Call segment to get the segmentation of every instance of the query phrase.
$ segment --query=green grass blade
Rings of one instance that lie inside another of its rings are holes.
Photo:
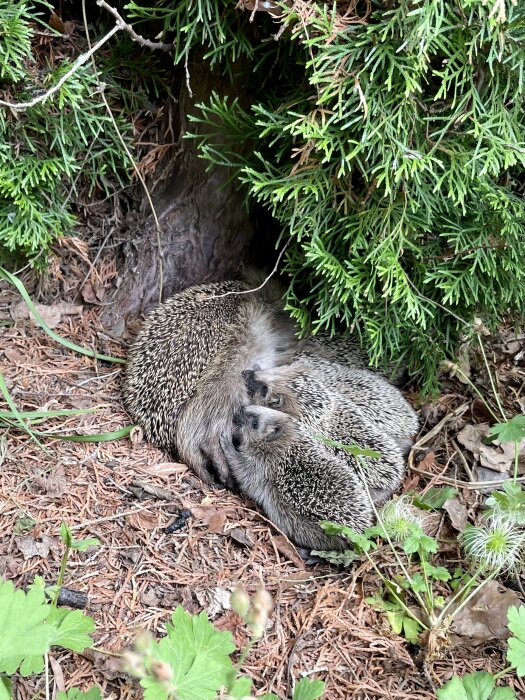
[[[35,431],[38,436],[52,439],[75,442],[80,442],[95,443],[115,440],[129,435],[134,426],[132,425],[111,432],[103,433],[96,435],[64,435],[48,433],[44,433],[39,431]]]
[[[121,358],[99,354],[91,350],[84,348],[61,337],[50,328],[36,309],[23,284],[18,278],[0,266],[0,277],[12,284],[19,292],[29,308],[35,320],[52,339],[70,349],[81,354],[103,361],[124,364],[125,360]]]
[[[44,447],[35,434],[23,419],[10,395],[2,373],[0,371],[0,390],[3,395],[6,402],[10,408],[13,416],[24,432],[30,435],[30,436],[42,450],[48,454],[50,454],[48,450]]]
[[[80,415],[94,413],[100,409],[96,406],[95,408],[81,409],[68,409],[44,411],[17,411],[17,416],[26,419],[43,419],[55,417],[62,417]],[[0,419],[12,419],[16,414],[12,411],[8,411],[0,410]]]

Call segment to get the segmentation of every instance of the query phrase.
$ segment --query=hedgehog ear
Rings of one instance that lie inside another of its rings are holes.
[[[262,382],[256,379],[255,374],[255,370],[251,369],[245,370],[241,373],[244,380],[246,388],[250,397],[254,397],[257,392],[261,393],[262,399],[266,397],[268,393],[268,386]]]
[[[284,427],[284,423],[280,420],[276,420],[272,425],[267,438],[268,441],[272,441],[278,438],[282,434]]]

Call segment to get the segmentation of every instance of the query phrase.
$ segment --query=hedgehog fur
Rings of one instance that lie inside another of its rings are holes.
[[[262,293],[243,293],[250,287],[247,282],[226,281],[191,287],[173,296],[162,304],[150,315],[129,351],[123,387],[124,403],[132,418],[139,424],[148,440],[194,469],[199,476],[209,483],[217,481],[228,485],[228,468],[219,445],[219,438],[225,425],[230,424],[233,416],[247,400],[246,387],[240,373],[241,368],[250,366],[273,367],[289,360],[295,342],[293,325],[284,318],[278,290],[267,286]]]
[[[316,550],[348,550],[349,544],[343,538],[327,534],[319,525],[319,521],[328,520],[349,526],[360,532],[372,523],[372,509],[362,484],[357,476],[345,463],[311,435],[298,420],[287,414],[262,406],[246,406],[236,415],[232,428],[221,435],[221,445],[232,475],[241,491],[259,505],[271,521],[287,536],[300,546]]]

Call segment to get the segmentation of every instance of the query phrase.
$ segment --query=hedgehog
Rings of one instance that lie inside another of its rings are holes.
[[[387,387],[398,394],[394,396],[402,408],[404,400],[397,390],[377,375],[353,368],[337,366],[330,362],[305,358],[299,362],[265,370],[247,370],[242,373],[246,383],[249,399],[255,405],[260,405],[289,414],[299,421],[305,433],[345,445],[356,445],[361,448],[368,448],[380,453],[379,458],[368,458],[365,472],[367,484],[374,502],[382,503],[399,487],[404,476],[405,461],[403,452],[405,433],[409,435],[415,431],[411,420],[392,422],[393,411],[383,410],[381,403],[383,396],[388,396]],[[326,447],[349,467],[355,473],[361,473],[356,457],[341,447],[327,443]],[[358,402],[354,401],[352,392],[354,379],[360,393]],[[346,377],[349,385],[346,391],[339,391],[341,383],[340,377]],[[391,433],[384,427],[390,420]],[[406,414],[411,418],[410,409]]]
[[[318,521],[327,520],[348,526],[360,532],[372,523],[372,509],[365,490],[357,475],[336,455],[327,450],[324,444],[312,437],[300,422],[288,414],[266,407],[248,405],[236,414],[230,430],[221,433],[220,443],[232,476],[240,491],[257,503],[277,528],[298,545],[313,550],[343,550],[349,548],[349,544],[343,537],[327,534]]]
[[[183,461],[208,483],[230,486],[227,464],[220,449],[219,436],[242,405],[248,403],[245,384],[240,373],[242,367],[258,366],[262,368],[274,367],[289,360],[296,343],[293,324],[284,317],[278,291],[267,286],[262,293],[244,293],[249,287],[247,282],[227,281],[194,286],[176,294],[162,304],[150,315],[129,351],[123,387],[124,403],[131,417],[143,430],[146,438],[173,458]]]
[[[263,370],[247,370],[243,373],[252,403],[275,408],[296,416],[304,413],[304,420],[310,422],[314,428],[319,419],[311,411],[312,404],[310,400],[313,385],[320,392],[333,392],[358,409],[365,419],[394,440],[405,457],[408,453],[419,424],[416,412],[398,389],[379,374],[349,363],[345,365],[319,357],[308,356],[303,353],[296,353],[291,363],[280,367]]]

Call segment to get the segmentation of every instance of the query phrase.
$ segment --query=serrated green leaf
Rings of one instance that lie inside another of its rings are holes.
[[[519,525],[525,525],[525,491],[521,485],[509,479],[503,483],[503,493],[498,491],[494,492],[487,500],[487,505],[495,509],[502,511],[510,516],[515,523]]]
[[[403,619],[403,634],[407,641],[413,644],[417,644],[419,640],[419,634],[422,629],[421,625],[415,620],[407,615],[405,615]]]
[[[347,550],[342,552],[334,551],[322,551],[312,550],[312,555],[321,557],[328,561],[328,562],[338,566],[349,566],[355,562],[359,558],[355,551],[351,550]]]
[[[270,694],[265,694],[261,696],[257,696],[257,700],[280,700],[280,698],[276,695],[272,693],[268,693]]]
[[[481,671],[470,674],[466,674],[463,678],[463,685],[467,693],[468,700],[488,700],[495,686],[495,679],[491,673]]]
[[[56,700],[102,700],[102,694],[100,688],[97,686],[95,686],[89,690],[84,692],[74,688],[69,690],[67,693],[62,691],[57,694]]]
[[[402,612],[397,610],[398,611],[387,611],[386,614],[388,620],[394,633],[398,635],[401,635],[403,627],[403,618],[404,616]]]
[[[80,610],[71,610],[53,607],[52,611],[48,617],[48,623],[53,625],[56,631],[51,640],[51,646],[58,646],[78,652],[82,652],[86,648],[93,645],[93,640],[90,635],[95,629],[95,623],[93,619],[85,614]]]
[[[516,442],[518,443],[525,438],[525,415],[515,415],[510,421],[503,423],[497,423],[490,428],[488,432],[490,438],[497,439],[502,442]]]
[[[302,678],[295,687],[293,695],[293,700],[316,700],[321,697],[325,689],[325,684],[322,680],[314,679]]]
[[[27,592],[16,590],[10,581],[0,581],[0,628],[3,632],[0,636],[0,673],[6,673],[11,676],[22,663],[21,674],[26,675],[32,672],[40,672],[43,668],[43,655],[49,650],[52,637],[57,631],[52,625],[46,624],[46,620],[53,607],[46,603],[44,591],[40,588],[34,587]],[[41,661],[34,662],[35,657]]]
[[[242,698],[251,695],[252,682],[250,678],[246,677],[242,677],[235,680],[234,684],[229,688],[228,696],[234,698]]]
[[[512,634],[508,641],[507,659],[515,670],[517,675],[521,677],[525,675],[525,606],[522,605],[518,607],[514,606],[509,607],[507,612],[508,622],[508,627]]]
[[[362,534],[345,525],[341,525],[330,521],[321,521],[320,526],[329,534],[343,535],[354,545],[356,549],[361,551],[366,552],[377,547],[377,544],[366,536],[366,532]]]
[[[381,453],[369,448],[361,448],[356,445],[347,445],[320,435],[314,435],[315,438],[327,445],[341,449],[354,456],[360,456],[373,458],[377,458],[381,457]]]
[[[192,616],[179,606],[172,616],[172,624],[167,625],[167,636],[154,645],[151,650],[154,657],[169,664],[173,671],[169,690],[180,700],[213,700],[220,688],[225,685],[228,673],[232,668],[230,654],[236,649],[230,632],[216,631],[204,612],[197,616]],[[145,689],[144,700],[159,700],[166,697],[165,687],[158,681],[150,676],[139,681]]]
[[[438,700],[469,700],[461,679],[457,676],[453,676],[442,688],[438,689],[436,693]]]
[[[100,540],[96,538],[88,538],[79,540],[73,539],[71,543],[71,549],[76,551],[85,552],[91,547],[100,546]]]
[[[5,676],[0,676],[0,700],[11,700],[12,696],[12,685],[10,679]]]
[[[507,687],[500,687],[495,689],[490,697],[490,700],[518,700],[514,692],[511,688]]]
[[[442,487],[431,487],[424,495],[415,495],[412,502],[415,506],[423,510],[437,510],[443,507],[444,503],[448,500],[452,498],[458,493],[457,489],[451,486],[446,486]]]
[[[515,694],[509,687],[499,688],[495,688],[495,678],[491,673],[480,671],[471,674],[467,674],[462,678],[455,676],[436,692],[438,700],[515,700]]]

